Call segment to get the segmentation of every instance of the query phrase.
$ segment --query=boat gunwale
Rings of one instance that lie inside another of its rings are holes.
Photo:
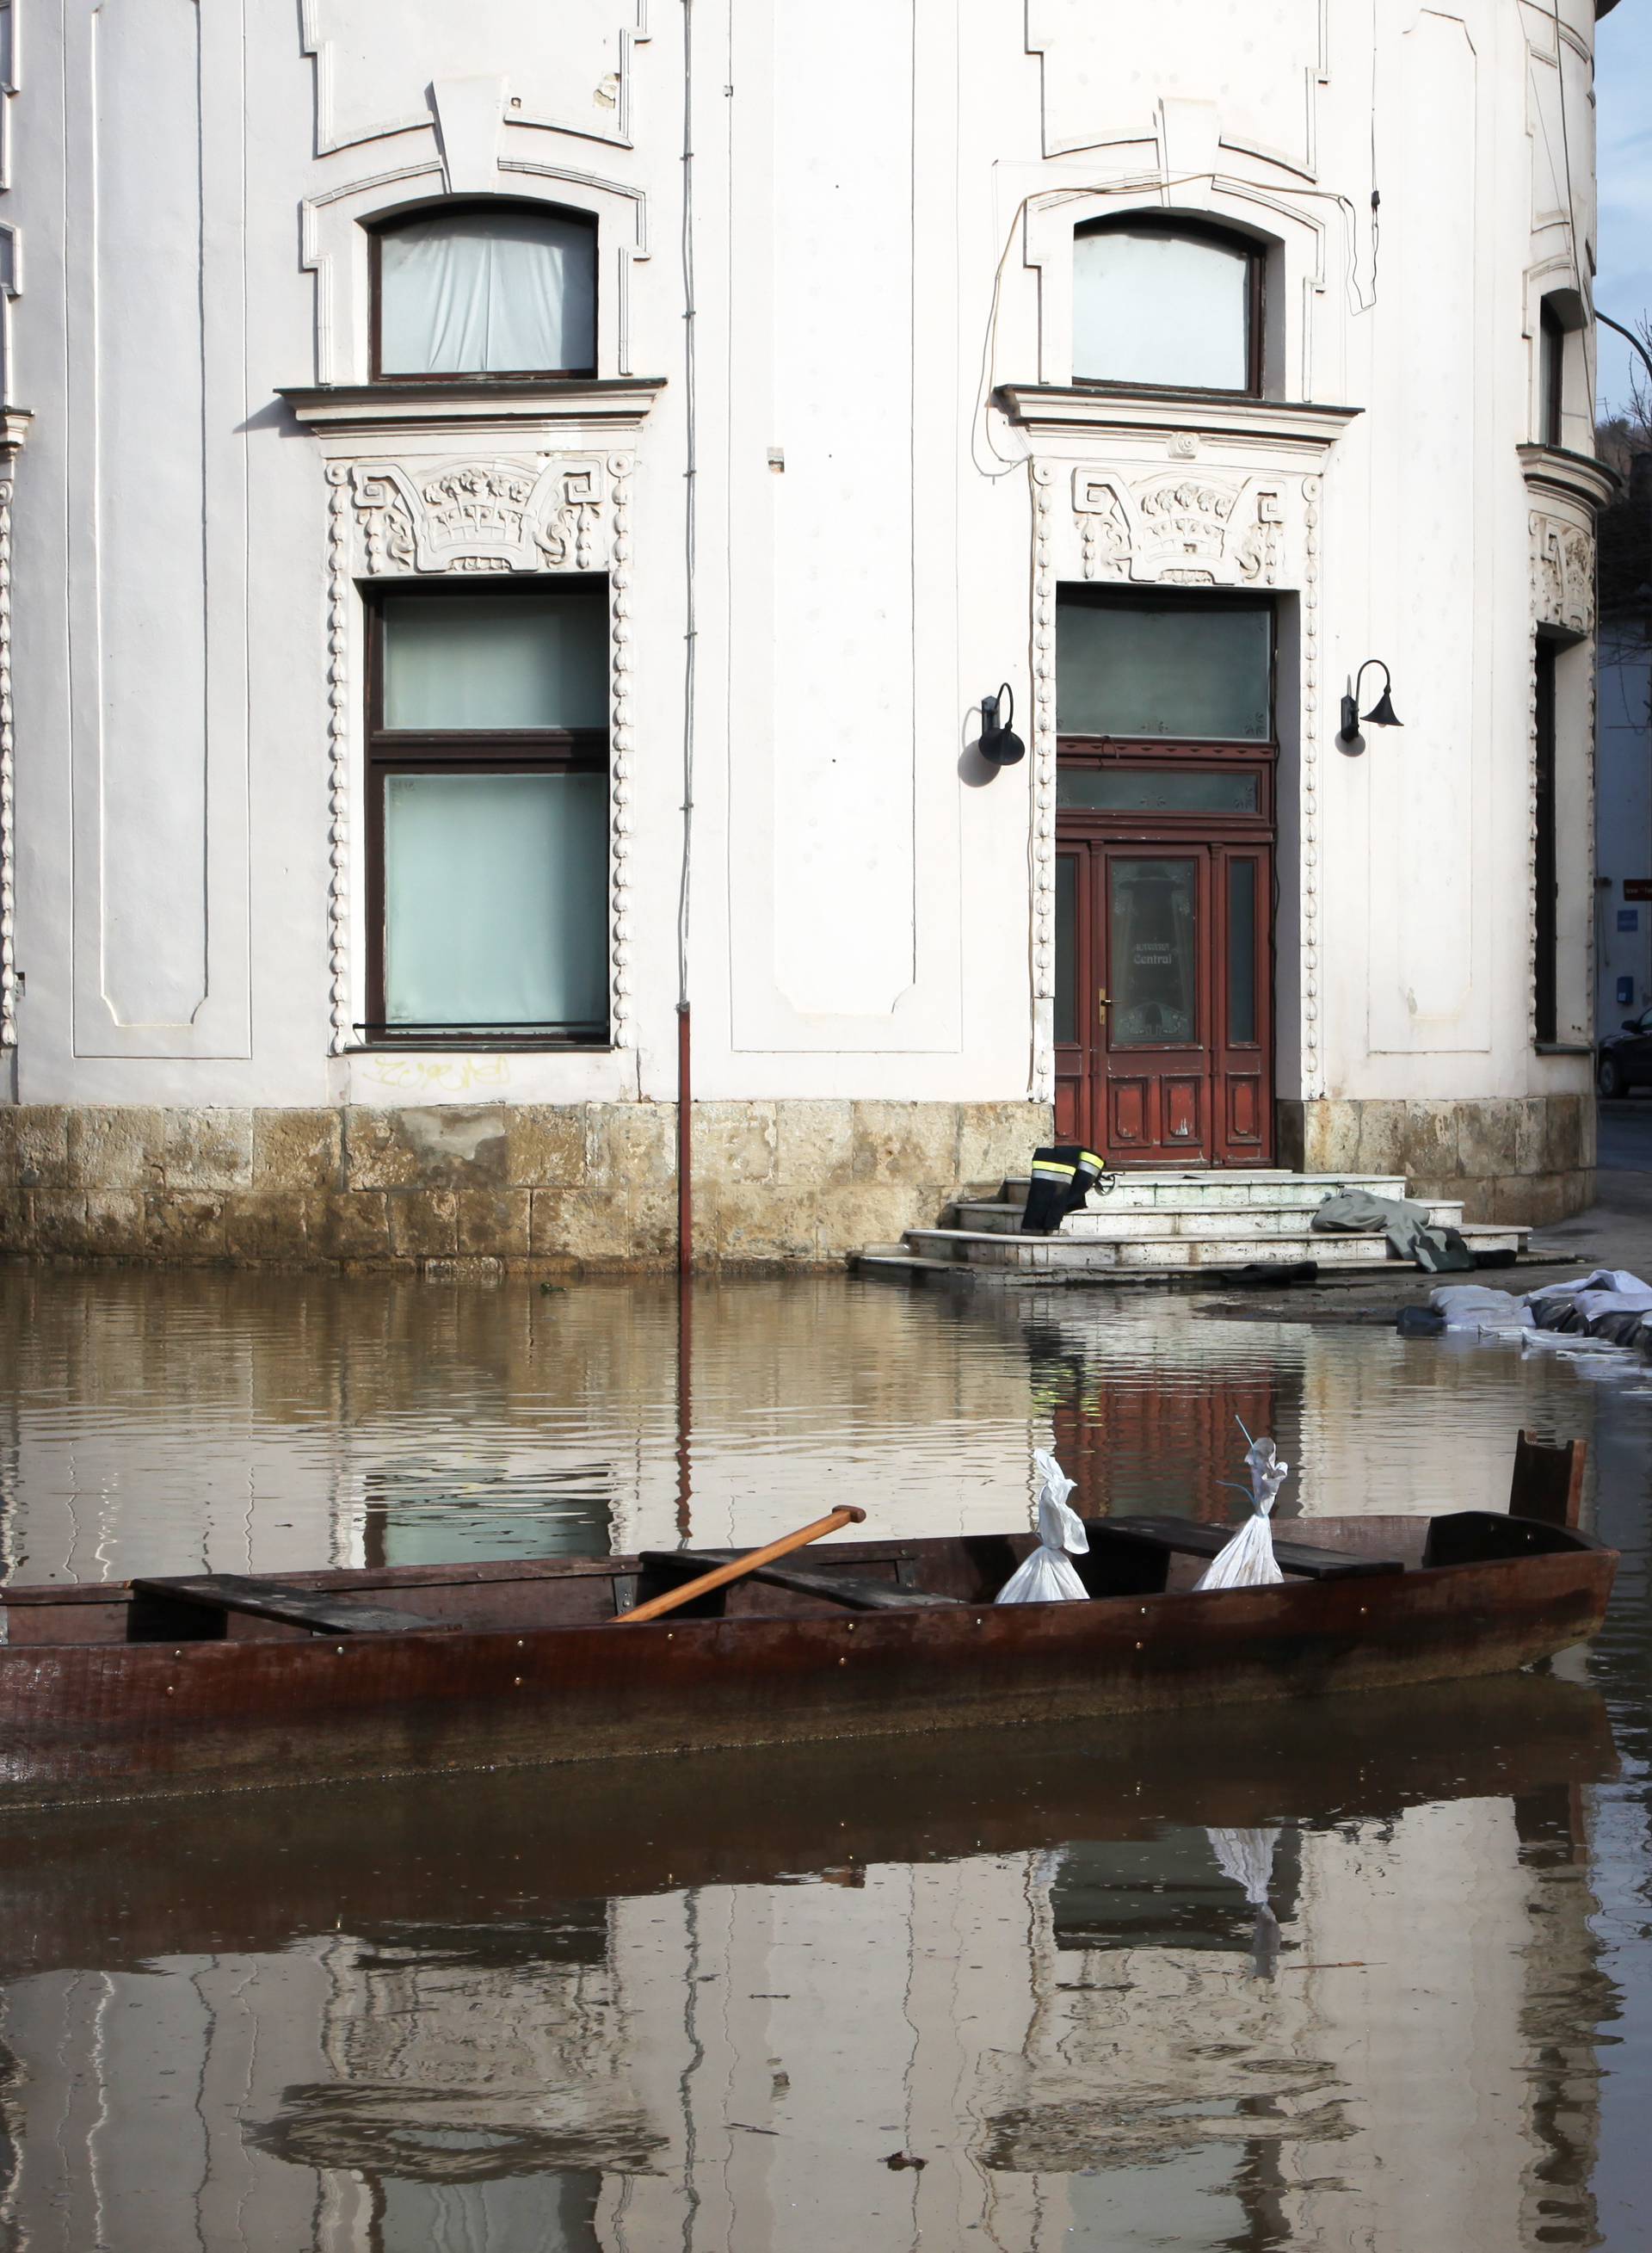
[[[637,1625],[650,1631],[648,1648],[664,1640],[748,1629],[784,1630],[838,1626],[862,1633],[917,1621],[940,1632],[972,1615],[979,1629],[987,1618],[1042,1623],[1059,1616],[1073,1628],[1117,1616],[1116,1608],[1133,1603],[1140,1611],[1197,1595],[1271,1601],[1297,1608],[1307,1598],[1337,1608],[1347,1592],[1358,1591],[1364,1617],[1374,1601],[1390,1616],[1404,1608],[1397,1600],[1422,1587],[1451,1583],[1467,1574],[1516,1570],[1523,1575],[1563,1562],[1603,1565],[1608,1596],[1621,1552],[1584,1531],[1522,1518],[1561,1545],[1519,1555],[1405,1566],[1395,1573],[1323,1580],[1296,1576],[1261,1586],[1216,1590],[1164,1589],[1090,1597],[1083,1606],[1062,1601],[1002,1606],[991,1597],[958,1599],[956,1608],[889,1605],[872,1613],[821,1608],[787,1614],[667,1615]],[[67,1652],[122,1655],[127,1661],[145,1652],[172,1665],[198,1653],[290,1652],[330,1646],[362,1651],[426,1643],[451,1650],[504,1639],[523,1649],[531,1640],[605,1632],[625,1615],[596,1619],[478,1625],[410,1621],[408,1629],[315,1630],[295,1638],[194,1636],[127,1640],[0,1641],[0,1666]],[[347,1568],[326,1568],[324,1587],[356,1589],[462,1586],[554,1577],[515,1569],[540,1560],[503,1560],[506,1570],[455,1573],[443,1566],[380,1567],[357,1575]],[[897,1560],[920,1545],[938,1547],[960,1540],[1007,1538],[990,1533],[832,1545],[843,1563]],[[131,1597],[133,1581],[16,1591],[17,1594],[116,1603]],[[642,1570],[640,1558],[544,1561],[583,1566],[585,1576],[625,1577]],[[1372,1524],[1373,1518],[1300,1520],[1303,1524]],[[321,1574],[294,1574],[289,1584],[308,1588]],[[636,1629],[614,1648],[638,1647]],[[1435,1512],[1418,1523],[1465,1513]],[[11,1598],[0,1587],[0,1605]]]

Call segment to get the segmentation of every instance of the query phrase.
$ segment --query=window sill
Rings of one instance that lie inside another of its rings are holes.
[[[315,430],[383,431],[514,423],[574,422],[606,431],[639,428],[666,382],[666,378],[547,379],[494,378],[485,376],[319,386],[283,387],[277,390],[302,426]]]
[[[1237,435],[1293,442],[1324,451],[1362,411],[1360,408],[1277,401],[1249,394],[1095,384],[1051,385],[1011,383],[1000,386],[993,397],[1014,421],[1038,435],[1054,435],[1084,428],[1103,430],[1133,429],[1184,436],[1195,444],[1199,438]]]
[[[359,1042],[345,1046],[339,1053],[346,1057],[390,1057],[427,1059],[459,1054],[497,1056],[543,1055],[563,1057],[608,1057],[620,1052],[611,1042],[603,1043],[561,1042],[554,1040],[458,1038],[438,1040]]]
[[[1571,1056],[1591,1057],[1594,1052],[1593,1044],[1577,1043],[1538,1042],[1534,1043],[1535,1052],[1539,1055],[1551,1056]]]

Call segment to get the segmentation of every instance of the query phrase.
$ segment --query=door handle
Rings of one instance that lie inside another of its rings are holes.
[[[1110,997],[1105,990],[1098,989],[1098,1024],[1105,1028]]]

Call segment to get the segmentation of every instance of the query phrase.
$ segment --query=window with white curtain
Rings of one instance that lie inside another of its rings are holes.
[[[387,223],[374,232],[375,293],[374,373],[386,379],[490,373],[594,374],[596,367],[596,225],[588,215],[554,207],[500,202],[444,206]]]
[[[1073,380],[1253,393],[1260,390],[1262,259],[1258,248],[1247,239],[1202,226],[1134,216],[1127,221],[1105,221],[1077,231],[1073,243]]]
[[[374,594],[369,688],[369,828],[373,878],[368,1036],[394,1043],[477,1040],[602,1045],[608,1038],[609,842],[606,581],[581,578],[505,589],[420,587]]]

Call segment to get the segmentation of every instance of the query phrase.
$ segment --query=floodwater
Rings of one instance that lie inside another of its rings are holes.
[[[1652,2243],[1652,1860],[1649,1836],[1652,1378],[1355,1325],[1205,1318],[1185,1294],[915,1294],[835,1279],[698,1287],[687,1339],[671,1293],[652,1287],[452,1288],[382,1280],[0,1271],[0,1564],[27,1582],[754,1541],[849,1500],[881,1535],[1025,1524],[1030,1448],[1055,1439],[1088,1507],[1176,1509],[1221,1518],[1244,1422],[1271,1430],[1294,1466],[1282,1507],[1302,1513],[1505,1503],[1516,1428],[1592,1441],[1586,1523],[1626,1552],[1607,1632],[1544,1673],[1287,1710],[934,1739],[0,1816],[0,2246],[39,2253],[830,2253],[980,2248],[1481,2253]]]

